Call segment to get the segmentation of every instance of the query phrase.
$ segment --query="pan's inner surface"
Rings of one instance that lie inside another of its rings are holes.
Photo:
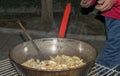
[[[41,51],[42,49],[43,54],[49,56],[49,57],[51,56],[55,57],[53,56],[60,55],[76,56],[77,56],[83,59],[85,63],[95,60],[97,55],[96,51],[92,46],[87,43],[80,41],[71,39],[59,38],[44,38],[42,39],[38,39],[34,40],[37,45],[38,46]],[[33,58],[37,59],[38,56],[36,55],[38,55],[34,48],[33,49],[33,45],[28,41],[29,42],[25,42],[16,46],[11,52],[10,50],[10,58],[14,61],[19,64],[21,64],[30,59]]]

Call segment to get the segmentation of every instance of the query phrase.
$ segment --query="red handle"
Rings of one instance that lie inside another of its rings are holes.
[[[62,21],[59,32],[58,37],[60,38],[64,38],[66,30],[69,17],[71,8],[71,3],[67,3],[66,7],[65,8],[64,14],[62,20]]]

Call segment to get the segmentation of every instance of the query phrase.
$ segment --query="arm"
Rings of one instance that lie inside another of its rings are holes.
[[[114,6],[120,6],[120,0],[114,0]]]

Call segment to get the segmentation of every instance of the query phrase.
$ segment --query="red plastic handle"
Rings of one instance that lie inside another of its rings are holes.
[[[66,7],[65,8],[64,14],[62,20],[62,21],[59,32],[58,37],[60,38],[64,38],[66,30],[69,17],[71,8],[71,3],[67,3]]]

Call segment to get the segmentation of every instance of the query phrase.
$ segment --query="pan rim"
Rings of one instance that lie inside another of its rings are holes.
[[[68,71],[82,68],[83,67],[84,67],[89,64],[89,62],[94,62],[95,61],[98,55],[98,53],[95,48],[88,43],[84,41],[74,39],[66,38],[42,38],[38,39],[33,39],[35,40],[39,40],[52,39],[52,40],[55,39],[59,39],[70,40],[82,42],[87,44],[95,49],[96,55],[96,57],[94,61],[94,59],[86,63],[86,64],[78,67],[67,69],[53,70],[45,70],[41,69],[41,70],[36,69],[24,66],[17,62],[13,59],[12,60],[11,54],[12,50],[9,51],[9,58],[11,62],[13,62],[23,68],[29,70],[38,72],[42,71],[40,72],[44,71],[45,72],[57,72]],[[15,47],[25,43],[30,41],[26,41],[26,42],[21,43],[15,46]]]

